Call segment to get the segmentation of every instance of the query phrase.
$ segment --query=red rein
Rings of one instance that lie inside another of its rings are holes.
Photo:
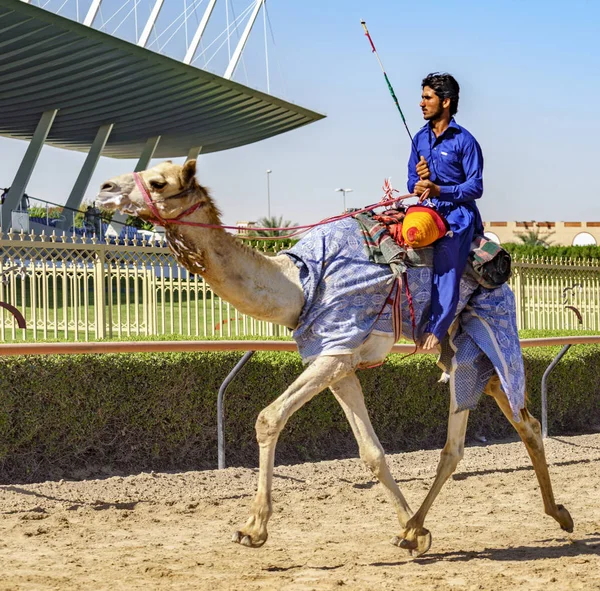
[[[197,210],[203,204],[199,202],[180,213],[177,217],[166,219],[161,216],[155,204],[143,179],[139,173],[133,173],[136,184],[153,216],[149,221],[157,225],[165,226],[167,224],[181,225],[214,229],[235,230],[240,232],[239,226],[232,226],[186,221],[182,219]],[[400,201],[416,196],[412,193],[397,197],[392,196],[396,190],[391,188],[386,190],[384,198],[379,202],[354,211],[327,218],[313,224],[294,226],[291,233],[281,237],[260,237],[254,236],[250,238],[261,240],[286,239],[293,238],[307,230],[353,216],[360,213],[364,213],[380,207],[390,206]],[[250,231],[291,231],[291,227],[273,228],[251,227]],[[168,197],[170,199],[186,196],[189,190],[185,190],[178,194]],[[241,238],[249,238],[246,236],[237,236]]]

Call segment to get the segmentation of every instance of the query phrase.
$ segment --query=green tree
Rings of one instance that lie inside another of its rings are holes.
[[[62,214],[62,207],[50,207],[47,212],[45,205],[34,204],[28,208],[28,212],[30,217],[36,217],[45,218],[48,212],[49,219],[59,219]]]
[[[293,229],[297,224],[287,220],[284,221],[282,216],[278,217],[264,217],[259,219],[257,223],[259,227],[266,228],[273,228],[273,230],[258,230],[250,232],[250,236],[273,237],[286,237]],[[277,230],[274,228],[290,228],[290,231],[284,230]]]
[[[516,235],[520,241],[520,243],[529,246],[541,246],[547,248],[550,246],[551,242],[549,239],[555,232],[548,233],[543,239],[540,235],[539,229],[534,230],[528,230],[525,232]]]

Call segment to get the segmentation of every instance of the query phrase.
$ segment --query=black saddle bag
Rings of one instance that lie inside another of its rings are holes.
[[[500,286],[510,278],[511,272],[511,257],[509,253],[499,245],[483,236],[476,236],[472,243],[467,266],[467,273],[477,280],[479,284],[488,289],[494,289]]]

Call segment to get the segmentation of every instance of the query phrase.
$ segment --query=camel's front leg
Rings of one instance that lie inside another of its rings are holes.
[[[263,545],[267,539],[267,524],[272,512],[271,496],[275,449],[279,434],[292,414],[324,389],[353,371],[350,356],[326,356],[317,358],[294,382],[281,396],[259,414],[256,424],[256,430],[259,447],[259,476],[257,493],[253,502],[250,516],[245,526],[233,534],[233,541],[249,547],[258,547]]]
[[[550,515],[559,523],[561,528],[569,533],[573,531],[573,521],[567,509],[561,505],[556,505],[546,459],[539,421],[532,416],[525,407],[521,412],[521,419],[518,423],[514,421],[509,402],[505,393],[501,390],[498,378],[496,376],[491,379],[486,388],[485,393],[493,397],[502,411],[516,430],[524,443],[532,462],[540,487],[546,514]]]
[[[456,412],[456,402],[451,398],[447,440],[442,451],[435,479],[431,488],[418,511],[408,522],[401,536],[397,541],[397,545],[414,553],[419,556],[428,550],[431,545],[431,533],[423,527],[426,516],[434,501],[445,483],[455,470],[464,453],[464,443],[469,411]]]
[[[401,526],[404,528],[412,513],[396,482],[392,476],[385,459],[384,451],[374,431],[364,402],[364,398],[361,386],[357,377],[354,373],[333,384],[330,388],[341,406],[351,426],[354,435],[359,446],[360,457],[384,486],[395,507]]]

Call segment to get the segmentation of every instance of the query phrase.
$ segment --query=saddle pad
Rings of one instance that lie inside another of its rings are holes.
[[[398,283],[388,264],[377,264],[369,261],[359,224],[351,218],[316,227],[291,249],[282,253],[291,258],[299,269],[305,304],[293,335],[304,363],[309,362],[320,355],[347,354],[362,344],[372,331],[393,334],[392,310],[386,299]],[[513,293],[506,284],[494,290],[483,289],[468,275],[461,279],[457,324],[453,326],[452,341],[444,340],[441,362],[443,368],[451,374],[451,387],[460,411],[475,407],[492,372],[497,371],[516,418],[524,403],[524,372],[518,337]],[[408,285],[412,296],[415,319],[415,337],[420,338],[429,317],[432,277],[431,267],[412,267],[407,270]],[[412,323],[404,289],[402,295],[402,334],[412,340]]]

